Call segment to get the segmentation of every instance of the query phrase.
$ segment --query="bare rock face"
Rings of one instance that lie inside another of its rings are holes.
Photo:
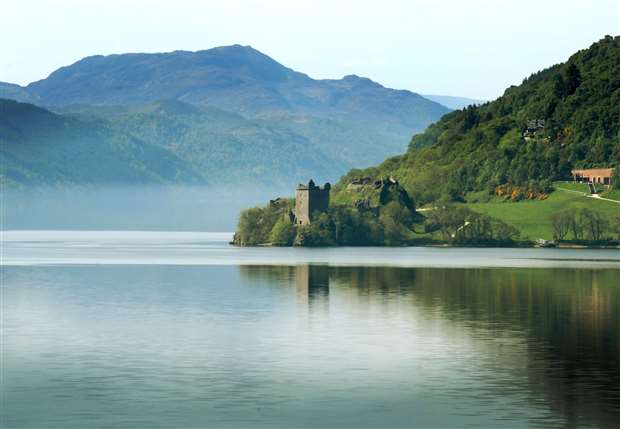
[[[366,186],[372,183],[372,179],[369,177],[363,177],[361,178],[355,179],[350,182],[347,186],[347,190],[360,190],[362,189]]]
[[[414,202],[405,189],[401,186],[397,180],[390,176],[389,178],[381,180],[379,199],[380,205],[386,205],[391,202],[396,202],[412,211],[415,211],[415,206]]]
[[[354,201],[354,205],[358,211],[365,211],[378,209],[392,202],[396,202],[402,206],[407,208],[415,213],[415,204],[413,200],[406,191],[395,178],[390,176],[375,180],[370,177],[364,177],[353,180],[347,185],[347,190],[353,193],[359,192],[359,198]]]
[[[355,179],[349,183],[352,185],[365,185],[370,184],[372,180],[370,177],[366,176],[361,178]]]
[[[371,208],[371,203],[370,199],[366,198],[367,199],[359,199],[354,202],[355,207],[358,211],[362,211],[367,210]]]

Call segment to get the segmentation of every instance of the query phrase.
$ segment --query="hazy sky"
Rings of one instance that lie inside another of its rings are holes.
[[[24,84],[43,78],[59,67],[70,64],[88,55],[133,52],[162,52],[176,50],[198,50],[235,43],[252,46],[287,66],[317,78],[339,78],[348,74],[367,76],[389,87],[408,89],[421,93],[457,95],[489,99],[500,95],[509,84],[517,84],[534,71],[564,60],[574,51],[586,47],[606,34],[618,35],[620,26],[619,0],[383,0],[369,1],[305,0],[244,1],[156,0],[9,0],[3,3],[0,14],[0,81]]]

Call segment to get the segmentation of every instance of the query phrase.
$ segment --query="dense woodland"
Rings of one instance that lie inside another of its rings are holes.
[[[348,183],[357,178],[395,176],[419,203],[424,204],[444,196],[456,201],[464,201],[473,193],[483,191],[492,195],[498,186],[508,184],[532,190],[535,195],[549,190],[552,181],[568,179],[572,168],[611,167],[620,166],[620,37],[608,37],[573,55],[568,61],[531,75],[521,85],[508,88],[502,97],[480,106],[473,106],[447,114],[423,133],[413,136],[406,154],[388,159],[379,166],[363,170],[353,170],[343,177],[336,189],[342,192]],[[529,121],[544,121],[544,127],[525,135]]]

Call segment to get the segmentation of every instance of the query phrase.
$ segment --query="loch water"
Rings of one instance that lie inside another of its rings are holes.
[[[241,249],[228,246],[228,234],[16,231],[4,233],[2,263],[2,339],[1,426],[5,428],[61,428],[343,427],[614,428],[620,423],[620,253],[616,250],[375,248],[345,249]]]

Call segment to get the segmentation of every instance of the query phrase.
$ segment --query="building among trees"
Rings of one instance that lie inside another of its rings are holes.
[[[294,223],[301,225],[305,225],[310,224],[315,214],[328,211],[329,205],[329,199],[331,186],[328,182],[322,187],[316,186],[312,179],[307,185],[299,184],[296,190],[296,196],[294,216]]]
[[[609,185],[612,183],[612,178],[614,174],[614,168],[600,168],[598,169],[588,169],[572,170],[572,175],[575,182],[579,182]]]

